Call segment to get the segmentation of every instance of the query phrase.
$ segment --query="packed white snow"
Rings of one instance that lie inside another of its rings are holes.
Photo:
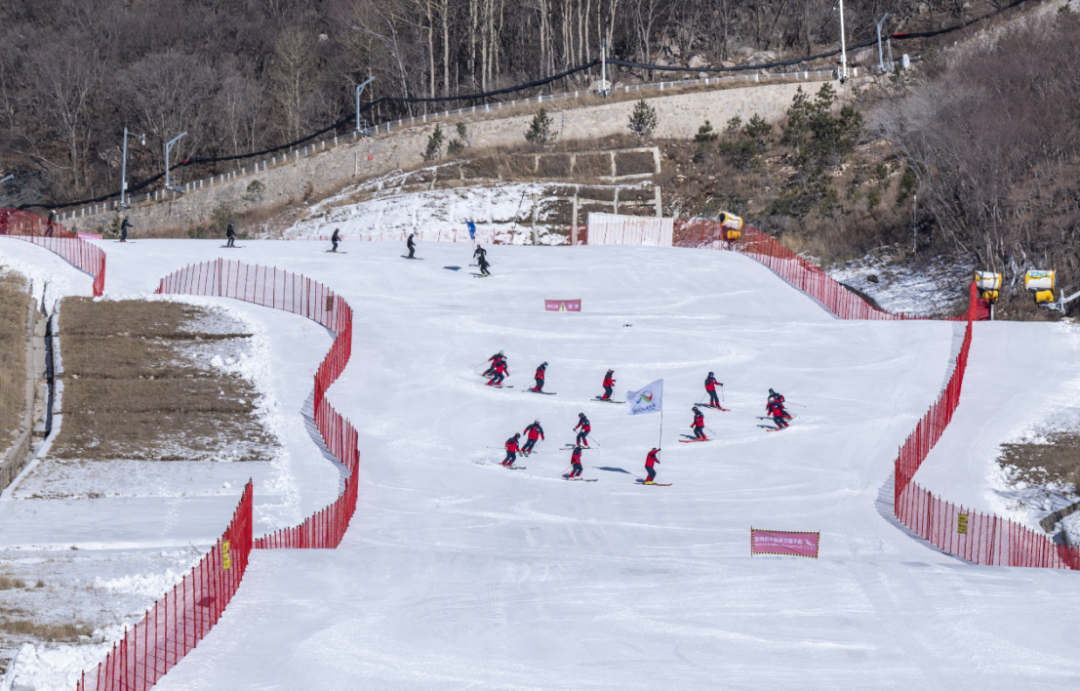
[[[328,395],[360,432],[361,482],[358,511],[340,550],[257,551],[240,592],[207,639],[158,685],[163,689],[357,688],[613,689],[700,688],[1068,689],[1080,676],[1070,613],[1080,602],[1074,573],[971,566],[925,545],[889,520],[890,477],[896,449],[940,392],[953,348],[953,325],[939,322],[846,322],[835,319],[752,260],[729,253],[637,247],[491,247],[494,277],[473,281],[469,245],[421,244],[418,262],[401,259],[398,243],[346,243],[347,255],[327,255],[317,243],[254,242],[226,252],[217,240],[110,244],[108,291],[151,292],[161,276],[194,261],[222,257],[293,270],[325,282],[355,309],[353,361]],[[272,360],[272,391],[284,410],[277,432],[288,448],[297,505],[306,512],[337,493],[339,471],[315,450],[299,411],[330,337],[302,317],[242,305],[264,323]],[[1005,411],[1022,387],[1054,395],[1057,371],[1031,355],[1030,343],[1076,361],[1073,335],[1046,324],[1017,324],[974,348],[963,400],[950,434],[992,446],[1016,431],[965,411],[974,395]],[[821,532],[821,559],[749,556],[750,527]],[[628,417],[623,406],[592,401],[607,368],[615,369],[616,397],[662,377],[665,381],[664,433],[658,415]],[[705,411],[710,444],[680,444],[707,372],[716,371],[729,412]],[[936,450],[916,479],[949,498],[983,477],[997,454],[937,480],[922,473],[954,457]],[[500,467],[503,441],[539,418],[547,437],[516,472]],[[591,418],[594,449],[585,452],[585,484],[562,481],[579,411]],[[512,389],[488,389],[473,370],[501,348],[509,355]],[[797,418],[786,432],[769,433],[763,405],[769,388],[785,393]],[[670,487],[639,487],[646,452],[660,442],[659,480]],[[544,298],[584,300],[581,314],[544,312]],[[548,361],[547,396],[527,393],[534,367]],[[974,498],[992,510],[992,487]]]

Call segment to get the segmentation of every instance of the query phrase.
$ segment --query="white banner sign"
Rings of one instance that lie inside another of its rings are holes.
[[[663,379],[651,383],[639,391],[627,391],[626,398],[629,415],[636,415],[661,412],[662,408],[663,388]]]

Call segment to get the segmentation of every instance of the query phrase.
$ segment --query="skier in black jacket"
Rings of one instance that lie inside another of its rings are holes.
[[[341,241],[340,234],[340,229],[335,228],[331,238],[332,246],[331,252],[337,253],[338,246]]]
[[[233,222],[230,222],[227,227],[226,236],[227,234],[227,243],[226,247],[235,247],[234,243],[236,238],[235,225]]]
[[[407,246],[409,253],[407,258],[414,258],[415,249],[414,234],[410,233],[407,240]]]

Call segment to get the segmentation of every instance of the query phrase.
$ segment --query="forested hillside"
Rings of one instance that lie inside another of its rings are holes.
[[[79,199],[118,189],[124,126],[148,137],[145,146],[135,142],[129,150],[129,180],[162,171],[165,142],[184,131],[171,160],[244,154],[281,144],[332,124],[353,112],[356,84],[375,76],[363,99],[385,96],[436,97],[461,95],[524,83],[597,59],[602,37],[615,58],[695,67],[756,63],[819,52],[839,43],[838,13],[832,0],[542,0],[525,4],[493,0],[11,0],[0,5],[0,175],[16,174],[15,184],[0,188],[0,203],[10,205]],[[1002,2],[962,3],[957,0],[849,0],[844,7],[850,42],[873,37],[876,20],[889,11],[888,31],[936,29],[991,10]],[[598,68],[549,84],[544,91],[585,88],[600,77]],[[373,119],[423,112],[424,104],[380,107]],[[632,83],[661,75],[623,69],[612,80]]]

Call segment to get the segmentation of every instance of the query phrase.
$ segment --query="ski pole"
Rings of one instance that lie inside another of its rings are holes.
[[[721,390],[722,398],[722,402],[724,402],[724,386],[725,385],[721,384]]]
[[[705,430],[706,429],[712,434],[715,436],[719,436],[712,430],[707,426],[705,426]]]
[[[800,404],[794,403],[790,403],[790,402],[787,404],[801,407],[807,407],[807,406]]]

